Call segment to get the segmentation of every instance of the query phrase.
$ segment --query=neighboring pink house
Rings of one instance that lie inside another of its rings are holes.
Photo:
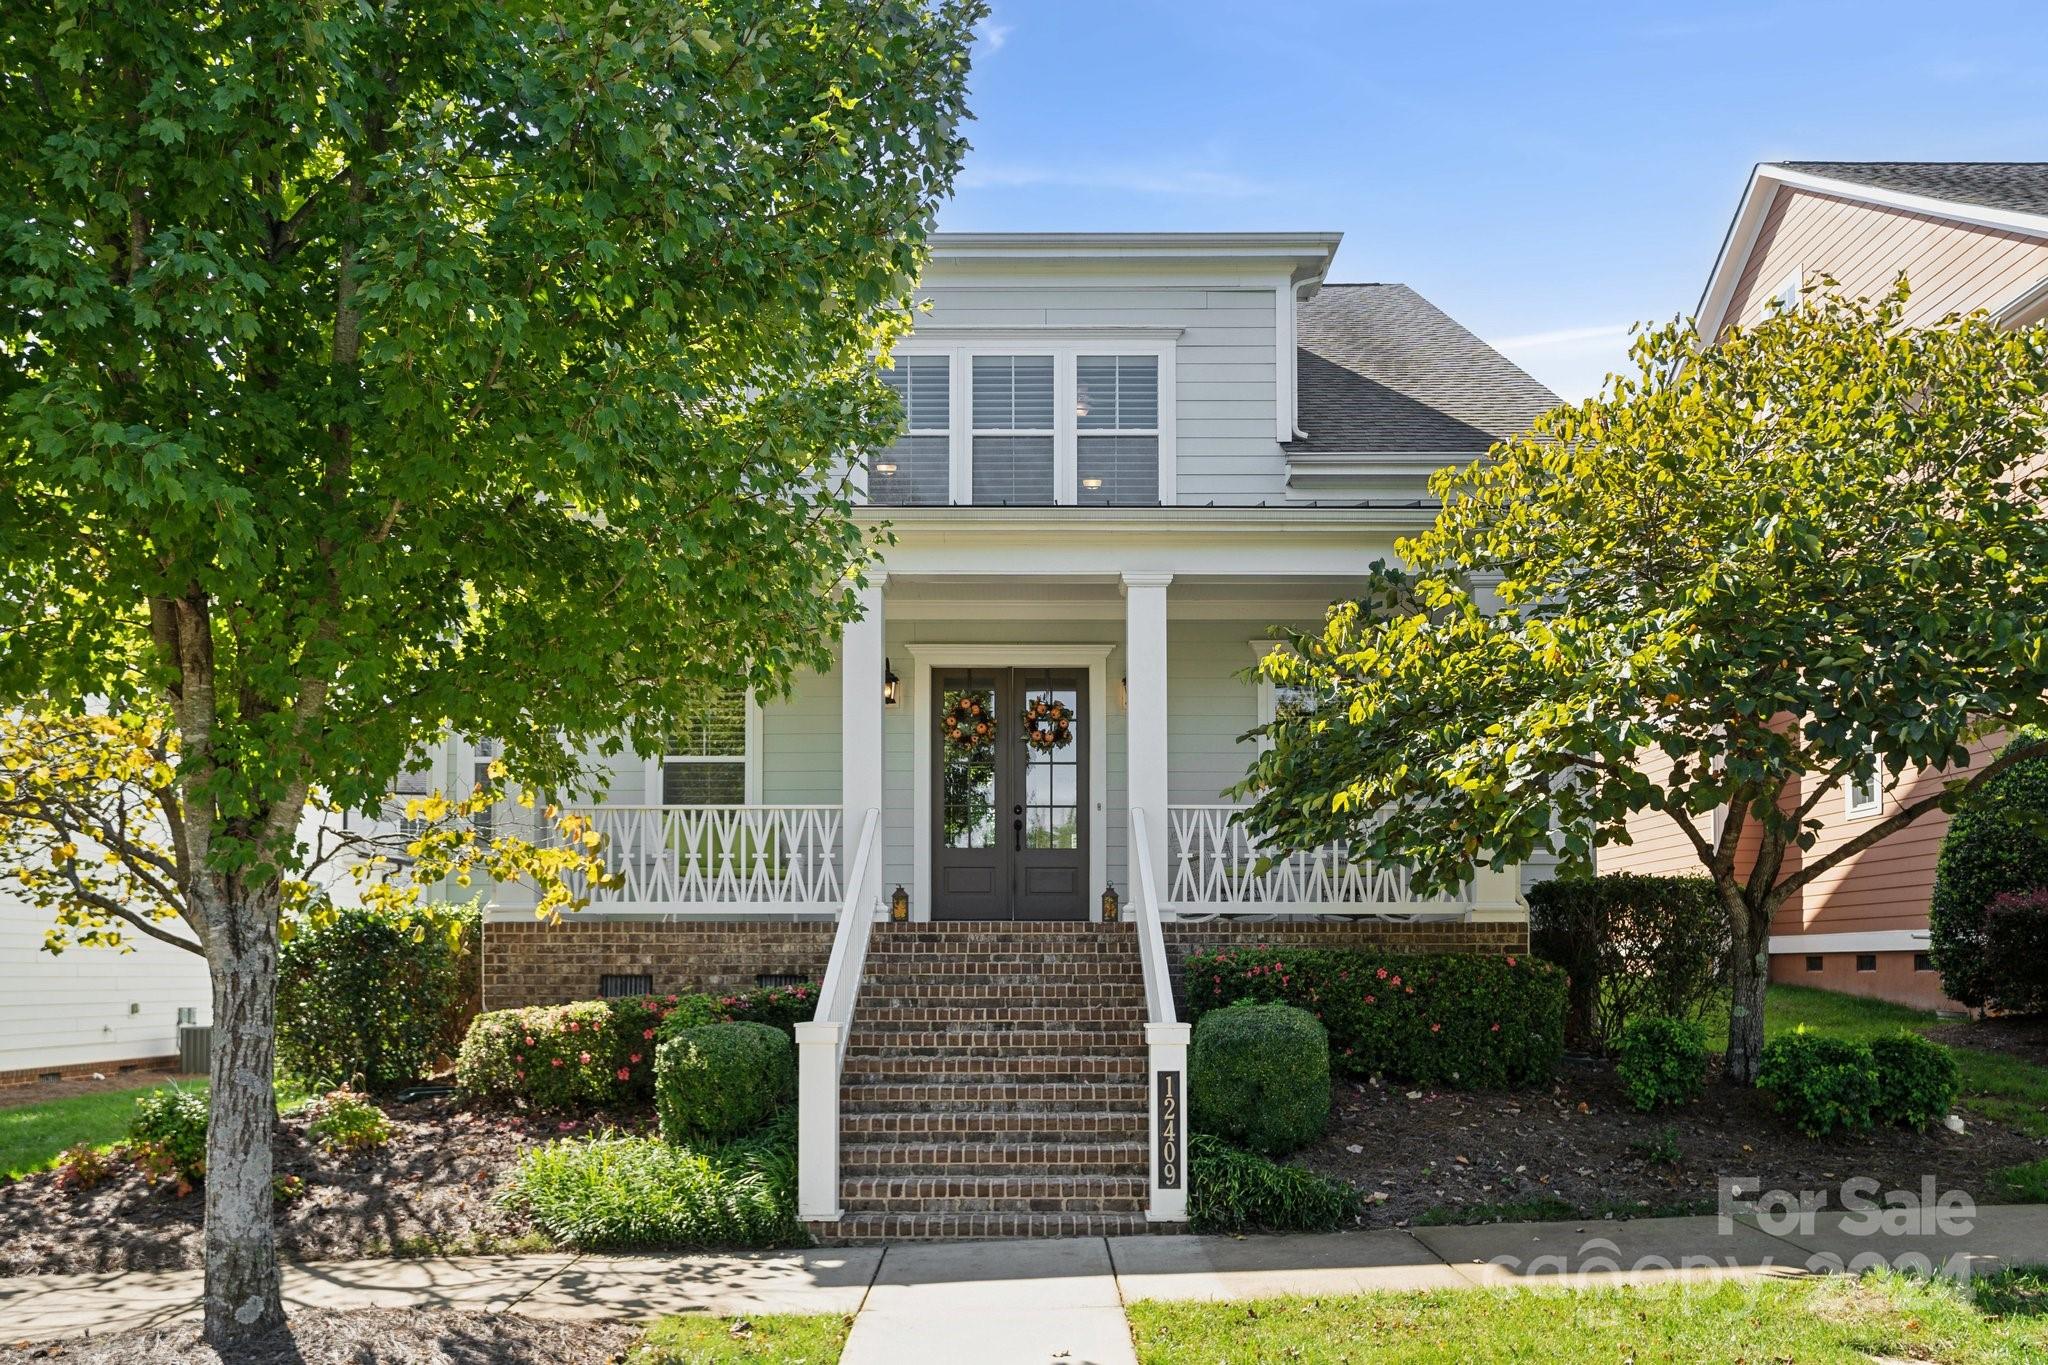
[[[1760,164],[1753,173],[1709,278],[1696,316],[1703,336],[1762,319],[1772,298],[1787,297],[1825,275],[1849,296],[1877,295],[1904,271],[1913,287],[1907,322],[1929,324],[1950,313],[1984,309],[2011,326],[2048,318],[2048,163],[1898,163],[1789,162]],[[1928,960],[1928,902],[1947,817],[1939,812],[1921,819],[1811,884],[1781,910],[1771,935],[1772,978],[1927,1007],[1951,1007]],[[1932,790],[1942,773],[1910,771],[1896,783],[1845,792],[1822,805],[1821,853],[1851,838],[1864,823]],[[1699,866],[1667,820],[1648,814],[1630,823],[1635,845],[1604,853],[1601,869],[1696,874]],[[1979,745],[1977,760],[1999,748],[2002,736]]]

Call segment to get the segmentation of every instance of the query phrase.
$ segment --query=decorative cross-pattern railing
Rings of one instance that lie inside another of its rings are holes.
[[[1344,844],[1267,856],[1242,826],[1231,819],[1240,808],[1227,805],[1170,805],[1169,884],[1165,907],[1175,914],[1248,914],[1293,913],[1404,917],[1462,914],[1474,908],[1474,892],[1470,883],[1452,895],[1421,897],[1412,892],[1406,869],[1353,862]]]
[[[844,893],[840,869],[842,813],[840,807],[783,805],[655,806],[608,805],[574,808],[602,837],[605,867],[623,877],[624,886],[583,888],[592,909],[630,913],[837,912]]]

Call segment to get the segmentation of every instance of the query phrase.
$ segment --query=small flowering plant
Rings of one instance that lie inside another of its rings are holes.
[[[1281,1002],[1310,1011],[1329,1029],[1333,1066],[1356,1075],[1382,1074],[1411,1083],[1464,1088],[1520,1087],[1547,1083],[1563,1051],[1564,975],[1550,964],[1515,954],[1402,956],[1370,951],[1258,946],[1191,955],[1186,966],[1191,1015],[1243,1001]]]

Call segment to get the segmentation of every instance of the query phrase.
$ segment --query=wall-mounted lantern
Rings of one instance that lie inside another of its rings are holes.
[[[894,889],[889,902],[889,916],[891,921],[899,923],[908,921],[909,912],[909,896],[903,885],[898,884]]]
[[[883,686],[883,698],[885,706],[894,706],[898,704],[900,696],[900,680],[885,657],[885,676]]]
[[[1118,691],[1118,704],[1121,711],[1128,712],[1129,707],[1128,676],[1119,678]]]
[[[1101,918],[1104,923],[1114,923],[1120,920],[1120,897],[1113,884],[1106,886],[1101,898]]]

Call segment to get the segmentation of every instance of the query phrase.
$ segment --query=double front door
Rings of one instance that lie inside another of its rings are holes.
[[[933,918],[947,920],[1082,920],[1088,915],[1087,755],[1093,718],[1081,714],[1085,674],[1071,669],[991,668],[938,671],[928,723],[935,727]]]

